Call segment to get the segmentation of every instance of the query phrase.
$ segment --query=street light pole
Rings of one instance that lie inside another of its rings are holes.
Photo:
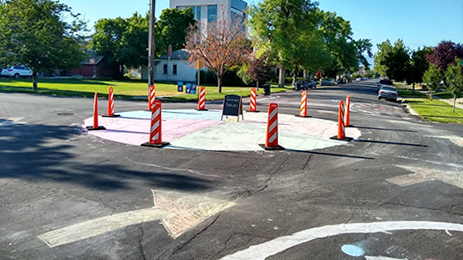
[[[148,50],[149,50],[148,72],[148,90],[150,86],[154,84],[154,68],[155,46],[155,27],[154,29],[155,23],[155,6],[156,0],[151,0],[150,4],[149,23],[149,40],[148,44],[149,44]]]

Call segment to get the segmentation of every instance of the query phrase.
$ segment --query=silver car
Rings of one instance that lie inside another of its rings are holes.
[[[383,98],[387,100],[390,100],[397,101],[398,95],[397,89],[391,86],[382,86],[379,91],[378,94],[378,100],[382,100],[380,99]]]

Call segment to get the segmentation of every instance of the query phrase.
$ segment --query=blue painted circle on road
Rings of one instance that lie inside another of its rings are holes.
[[[341,248],[342,251],[346,254],[350,256],[357,257],[363,256],[365,253],[365,252],[361,247],[354,245],[343,245]]]

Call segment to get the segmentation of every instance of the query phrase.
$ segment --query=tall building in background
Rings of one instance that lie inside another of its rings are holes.
[[[230,20],[233,24],[237,24],[242,27],[244,31],[246,30],[245,23],[246,16],[245,11],[247,4],[245,1],[239,0],[170,0],[170,8],[175,8],[184,9],[190,7],[192,8],[194,14],[194,18],[199,22],[200,28],[203,32],[207,29],[207,25],[213,22],[224,20]]]

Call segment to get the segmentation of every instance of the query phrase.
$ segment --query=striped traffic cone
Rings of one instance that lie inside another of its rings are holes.
[[[103,115],[103,117],[119,117],[120,115],[115,114],[115,108],[114,95],[114,91],[112,85],[109,89],[108,100],[108,110],[107,115]]]
[[[350,137],[346,137],[345,126],[345,105],[344,101],[340,101],[339,106],[338,125],[338,132],[337,136],[331,137],[330,139],[336,140],[340,140],[349,141],[354,139]]]
[[[141,144],[144,146],[160,148],[170,144],[169,142],[162,142],[162,105],[161,101],[157,100],[154,100],[152,104],[151,113],[151,126],[150,131],[149,142]]]
[[[351,103],[350,101],[350,97],[349,94],[346,98],[346,107],[345,122],[345,126],[347,127],[351,127],[354,125],[350,125],[350,107]]]
[[[105,130],[105,127],[101,126],[99,126],[98,121],[98,95],[95,91],[94,98],[94,111],[93,122],[93,126],[87,126],[86,129],[90,131],[93,130]]]
[[[152,106],[155,100],[155,86],[153,85],[151,85],[149,89],[148,104],[148,111],[150,111],[151,110],[153,106]]]
[[[284,148],[279,145],[278,142],[278,134],[279,136],[278,129],[278,104],[274,103],[269,104],[268,115],[268,121],[266,135],[266,143],[264,144],[259,145],[266,150],[284,150]]]
[[[250,102],[250,106],[249,111],[246,112],[260,112],[258,111],[257,110],[257,97],[256,90],[257,89],[253,88],[251,90]]]
[[[202,86],[201,85],[199,93],[198,106],[197,110],[200,111],[209,111],[206,108],[206,88]]]
[[[301,100],[300,109],[299,115],[295,115],[299,117],[303,117],[307,118],[311,116],[308,116],[307,107],[308,102],[307,101],[307,92],[305,91],[303,91],[301,96]]]

